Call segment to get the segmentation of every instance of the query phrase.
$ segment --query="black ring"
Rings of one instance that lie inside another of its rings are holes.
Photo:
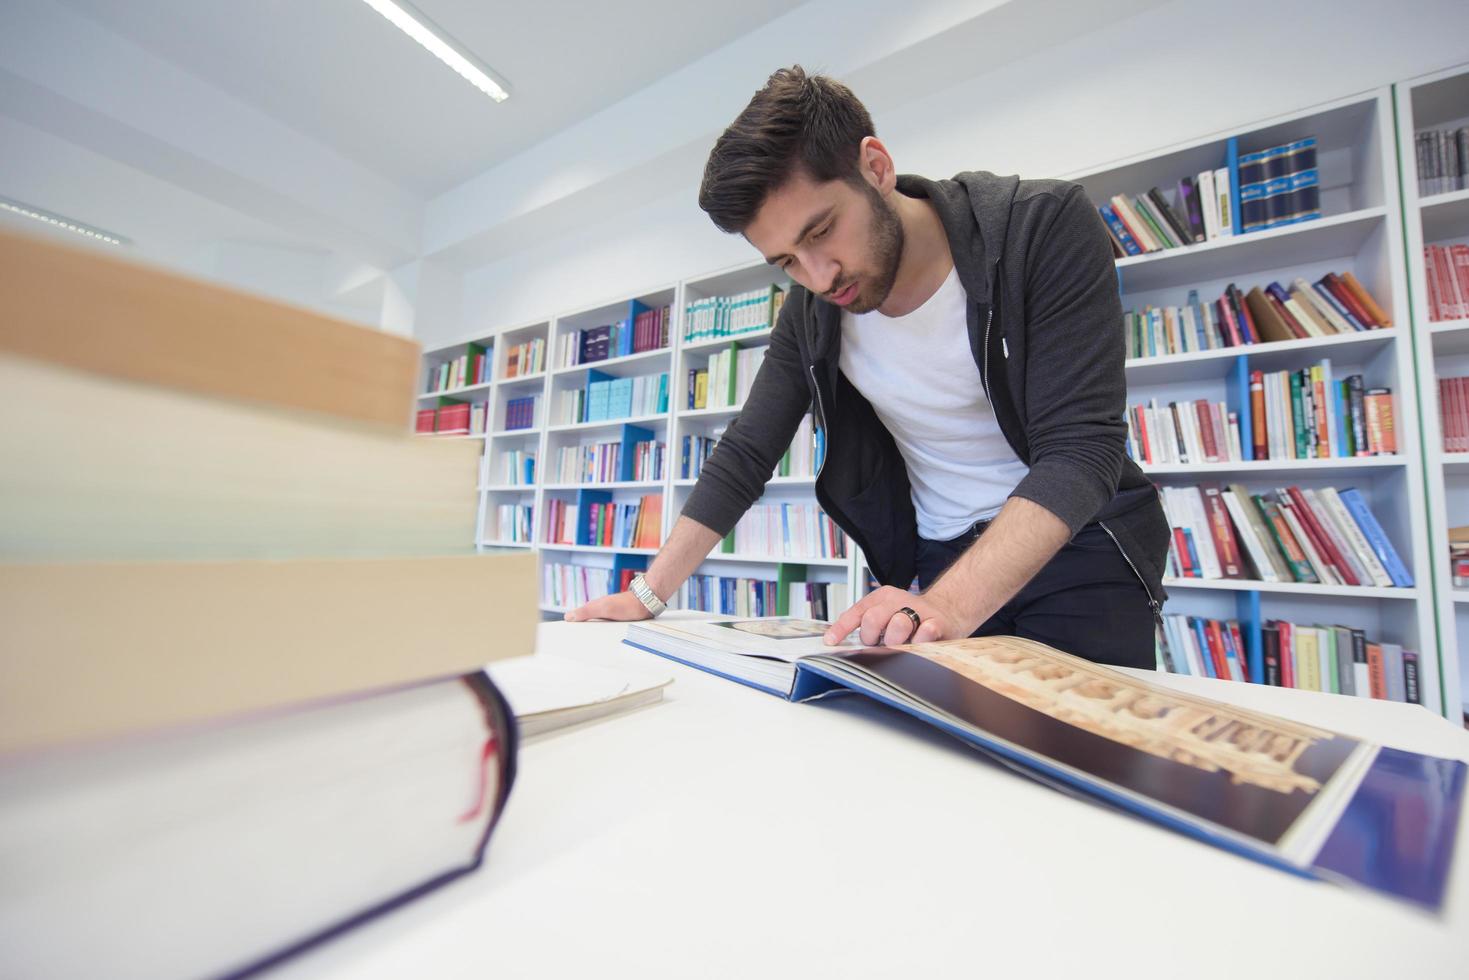
[[[898,613],[906,615],[912,623],[913,631],[910,635],[910,639],[915,635],[921,623],[921,617],[911,608],[906,606],[899,609]]]

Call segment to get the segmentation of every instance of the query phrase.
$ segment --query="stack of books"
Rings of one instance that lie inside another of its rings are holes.
[[[664,372],[656,375],[590,381],[582,388],[561,393],[559,417],[563,424],[591,423],[650,416],[666,413],[668,409],[668,374]]]
[[[1419,654],[1398,644],[1370,640],[1363,629],[1338,625],[1304,625],[1281,620],[1269,620],[1260,625],[1262,679],[1265,684],[1420,704]],[[1243,681],[1248,677],[1248,657],[1240,621],[1168,614],[1157,633],[1157,645],[1160,661],[1169,672]]]
[[[635,317],[563,335],[558,345],[558,367],[564,368],[595,363],[613,358],[667,348],[669,341],[670,307],[664,307],[640,311]]]
[[[535,453],[521,450],[506,450],[503,457],[504,473],[504,481],[507,485],[522,486],[532,486],[535,482],[535,468],[536,458]]]
[[[682,436],[679,475],[681,479],[695,479],[699,477],[703,464],[713,452],[720,436],[716,434],[711,436],[687,435]]]
[[[733,576],[692,575],[681,586],[678,595],[678,606],[683,609],[746,617],[751,616],[773,616],[777,614],[778,581]]]
[[[761,347],[742,349],[732,345],[710,357],[707,369],[689,369],[687,376],[687,409],[695,409],[742,406],[763,360],[767,348]]]
[[[513,776],[514,735],[505,707],[481,670],[486,659],[530,651],[534,637],[534,558],[472,555],[473,519],[465,503],[478,472],[478,446],[414,439],[410,429],[420,354],[411,342],[105,256],[0,234],[0,455],[0,809],[1,927],[10,974],[107,975],[123,965],[148,976],[246,973],[478,865]],[[502,604],[494,645],[469,617],[443,618],[445,607],[477,608],[491,594]]]
[[[506,380],[541,373],[545,368],[546,339],[536,338],[530,341],[515,345],[508,349],[505,373]]]
[[[535,428],[535,410],[538,396],[524,396],[507,400],[506,404],[505,431],[515,431]]]
[[[782,559],[819,558],[846,558],[846,541],[844,533],[815,503],[785,503],[757,503],[750,508],[722,543],[723,552],[753,557]]]
[[[742,335],[770,329],[774,325],[785,300],[785,291],[778,286],[773,285],[737,294],[696,300],[686,305],[684,343],[692,343]]]
[[[1420,197],[1448,193],[1469,187],[1466,176],[1469,171],[1469,126],[1455,129],[1431,130],[1415,133],[1416,171],[1418,175]]]
[[[497,517],[498,535],[493,543],[510,544],[530,544],[534,539],[532,530],[534,510],[532,505],[506,504],[497,506]]]
[[[1425,268],[1428,290],[1429,320],[1435,322],[1469,318],[1469,244],[1431,245],[1425,247]]]
[[[483,434],[486,428],[488,404],[484,402],[470,403],[447,403],[436,408],[419,409],[416,414],[415,432],[423,435],[472,435]]]
[[[1351,272],[1329,273],[1314,283],[1297,277],[1288,289],[1277,282],[1242,293],[1232,282],[1218,300],[1201,304],[1196,290],[1190,290],[1183,306],[1145,307],[1140,311],[1128,310],[1123,314],[1127,358],[1151,357],[1336,335],[1390,327],[1393,320]]]
[[[490,357],[485,348],[477,344],[468,344],[466,352],[451,360],[442,363],[430,373],[425,393],[429,394],[482,384],[489,381]]]
[[[1262,494],[1252,494],[1240,485],[1207,484],[1196,487],[1163,487],[1160,494],[1173,536],[1168,557],[1169,574],[1180,578],[1229,579],[1408,588],[1415,582],[1360,493],[1354,489],[1305,489],[1293,486]]]
[[[609,569],[559,562],[546,562],[542,570],[542,603],[561,609],[570,609],[621,590],[613,588],[613,571]]]
[[[1267,373],[1258,371],[1250,372],[1250,432],[1243,434],[1241,417],[1223,402],[1196,401],[1161,404],[1156,400],[1128,407],[1128,454],[1146,464],[1238,462],[1244,460],[1244,446],[1249,445],[1252,460],[1364,457],[1397,453],[1392,389],[1365,388],[1361,374],[1334,380],[1329,359],[1307,369]]]

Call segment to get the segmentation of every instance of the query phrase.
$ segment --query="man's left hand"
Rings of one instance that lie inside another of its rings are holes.
[[[827,644],[838,644],[856,629],[864,646],[918,643],[969,636],[980,623],[969,621],[970,617],[935,594],[916,595],[891,586],[884,586],[870,593],[840,616],[823,636]],[[920,622],[916,630],[910,617],[898,610],[908,607],[919,616]]]

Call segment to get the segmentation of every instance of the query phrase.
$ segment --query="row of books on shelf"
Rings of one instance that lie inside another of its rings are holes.
[[[1241,485],[1204,484],[1200,486],[1160,488],[1162,502],[1172,533],[1168,558],[1169,575],[1192,579],[1228,579],[1349,586],[1412,587],[1414,580],[1358,489],[1308,489],[1292,486],[1261,494],[1252,494]]]
[[[752,557],[784,559],[817,558],[843,558],[847,555],[845,534],[815,503],[782,502],[778,503],[757,503],[751,507],[722,542],[722,552]]]
[[[1391,318],[1352,273],[1329,273],[1314,283],[1296,277],[1288,290],[1277,282],[1243,292],[1232,282],[1219,299],[1202,304],[1196,290],[1190,290],[1183,306],[1144,307],[1141,311],[1128,310],[1124,314],[1124,332],[1127,358],[1141,358],[1355,333],[1392,326]]]
[[[506,409],[505,430],[512,431],[535,428],[535,409],[538,398],[534,396],[524,396],[510,399],[506,403]]]
[[[593,445],[564,447],[558,451],[554,482],[588,484],[613,482],[622,480],[623,445],[619,442],[607,442]],[[664,472],[666,445],[656,440],[646,439],[632,444],[633,456],[630,480],[639,481],[662,480]]]
[[[1425,246],[1425,269],[1428,293],[1429,319],[1433,322],[1469,318],[1469,244]]]
[[[826,432],[814,427],[812,416],[808,413],[801,420],[789,448],[776,465],[772,477],[814,478],[823,464],[826,447]],[[722,425],[708,436],[684,435],[681,439],[681,447],[679,479],[696,479],[700,475],[703,463],[713,451],[724,429]]]
[[[732,346],[710,356],[707,369],[690,369],[687,374],[686,409],[698,409],[739,406],[744,402],[766,354],[766,347],[743,349]]]
[[[1451,192],[1469,187],[1466,175],[1469,171],[1469,126],[1452,129],[1427,130],[1415,133],[1416,171],[1418,176],[1420,196]]]
[[[769,329],[774,325],[785,300],[786,293],[780,286],[772,285],[736,294],[696,300],[686,305],[684,342],[696,342],[751,333]]]
[[[497,507],[497,533],[495,540],[500,543],[511,543],[528,544],[533,542],[533,505],[504,504]]]
[[[1251,372],[1248,445],[1254,460],[1353,458],[1397,453],[1393,393],[1389,388],[1365,388],[1360,374],[1333,380],[1329,360],[1299,371]],[[1161,404],[1155,398],[1147,404],[1128,407],[1128,454],[1145,464],[1190,464],[1243,461],[1244,421],[1223,402],[1196,401]]]
[[[505,450],[502,457],[502,467],[501,474],[506,485],[533,487],[536,477],[536,454],[527,450]]]
[[[415,432],[419,434],[458,435],[472,435],[483,434],[486,429],[488,403],[475,403],[453,403],[434,408],[418,409],[416,415]]]
[[[1316,138],[1307,137],[1263,150],[1239,156],[1235,139],[1228,141],[1225,166],[1179,179],[1171,195],[1155,186],[1138,195],[1117,194],[1098,209],[1111,236],[1114,252],[1119,257],[1150,253],[1301,222],[1321,217]]]
[[[1449,529],[1449,541],[1452,583],[1455,588],[1469,587],[1469,526],[1457,526]]]
[[[1439,408],[1444,452],[1469,452],[1469,377],[1438,378]]]
[[[631,318],[608,324],[563,334],[558,342],[557,367],[564,368],[595,363],[613,358],[667,348],[669,343],[670,306],[642,310]]]
[[[505,378],[510,379],[539,373],[545,371],[545,360],[547,343],[545,338],[539,337],[510,347],[507,353]]]
[[[654,375],[591,381],[584,388],[561,392],[558,416],[563,424],[611,421],[667,413],[669,404],[668,373]]]
[[[426,390],[427,394],[481,384],[490,381],[490,358],[484,348],[475,344],[469,344],[466,352],[451,360],[441,363],[429,373]]]
[[[662,493],[645,494],[635,503],[619,503],[615,501],[576,503],[553,499],[546,501],[546,543],[617,548],[658,548],[661,543]],[[578,536],[578,527],[585,533]]]
[[[778,615],[781,584],[776,580],[697,574],[690,577],[680,588],[677,599],[680,608],[743,617],[761,617]],[[785,583],[788,617],[829,621],[847,609],[848,589],[845,582],[818,582],[793,581]]]
[[[1368,640],[1365,630],[1339,625],[1305,625],[1271,619],[1260,626],[1261,681],[1269,685],[1421,704],[1420,655],[1397,644]],[[1240,621],[1167,614],[1157,631],[1156,643],[1160,662],[1169,672],[1243,681],[1248,679],[1249,663]]]
[[[635,569],[615,570],[571,563],[547,562],[542,566],[542,603],[567,610],[613,593],[626,590],[637,573]]]

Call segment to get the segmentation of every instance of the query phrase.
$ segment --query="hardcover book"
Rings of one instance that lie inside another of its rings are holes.
[[[1049,785],[1080,793],[1185,834],[1295,874],[1361,886],[1435,910],[1442,907],[1462,803],[1466,763],[1382,747],[1303,724],[1196,697],[1019,637],[983,637],[888,648],[823,645],[824,622],[789,618],[751,620],[671,621],[630,624],[626,643],[799,703],[845,694],[859,694],[900,710]]]

